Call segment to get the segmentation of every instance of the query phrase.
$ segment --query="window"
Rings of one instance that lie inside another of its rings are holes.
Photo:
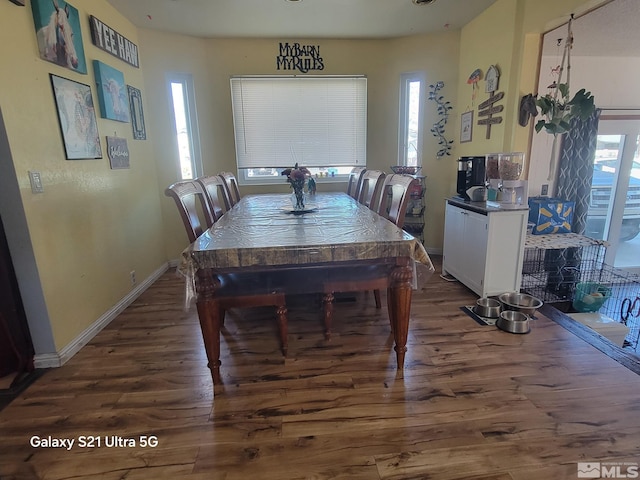
[[[331,177],[348,174],[354,166],[366,166],[366,110],[367,94],[365,77],[306,76],[302,77],[280,76],[263,77],[235,77],[231,79],[231,88],[237,164],[239,172],[239,179],[245,182],[258,181],[265,183],[281,181],[279,170],[293,166],[296,162],[310,169],[313,175]]]
[[[184,74],[170,74],[168,78],[170,96],[178,148],[178,162],[179,179],[184,180],[196,178],[202,174],[202,169],[194,94],[192,75]]]
[[[424,87],[424,75],[421,71],[411,73],[401,74],[400,107],[399,130],[399,148],[398,165],[421,166],[423,107]]]
[[[609,265],[634,272],[640,271],[640,120],[631,116],[617,115],[613,117],[602,115],[599,122],[596,148],[586,224],[585,234],[590,237],[605,240],[609,243],[604,260]]]

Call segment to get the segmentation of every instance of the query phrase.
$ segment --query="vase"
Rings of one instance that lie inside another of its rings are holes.
[[[294,189],[294,193],[292,195],[292,205],[294,211],[301,211],[305,209],[305,195],[303,189]]]

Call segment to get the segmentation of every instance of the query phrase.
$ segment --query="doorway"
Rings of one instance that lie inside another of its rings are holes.
[[[598,138],[594,164],[590,203],[587,219],[586,235],[593,238],[604,239],[610,243],[604,262],[622,269],[640,272],[640,160],[638,147],[640,136],[640,117],[608,116],[603,115],[600,120],[598,130]]]
[[[34,370],[34,351],[24,310],[3,226],[2,220],[0,217],[0,382],[1,390],[10,389],[20,384],[24,379],[25,375]]]

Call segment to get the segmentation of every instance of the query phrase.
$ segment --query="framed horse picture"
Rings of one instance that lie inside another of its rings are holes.
[[[41,58],[79,73],[86,74],[87,70],[83,44],[78,10],[63,0],[32,0],[31,3],[39,51]]]

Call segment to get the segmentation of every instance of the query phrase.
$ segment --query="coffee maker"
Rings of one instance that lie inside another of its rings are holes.
[[[458,158],[457,195],[467,200],[480,201],[487,198],[480,198],[474,194],[475,199],[470,197],[469,192],[472,187],[481,187],[470,191],[479,193],[480,197],[486,197],[485,180],[485,156],[464,156]]]

